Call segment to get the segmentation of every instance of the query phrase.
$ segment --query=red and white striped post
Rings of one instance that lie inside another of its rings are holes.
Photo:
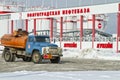
[[[11,19],[11,33],[13,33],[14,23],[13,19],[12,21]]]
[[[95,15],[92,15],[92,48],[94,48],[94,44],[95,36]]]
[[[26,30],[28,33],[28,19],[25,20],[26,26]]]
[[[83,16],[80,16],[80,49],[82,49],[82,44],[83,32]]]
[[[63,35],[63,17],[60,17],[60,46],[61,48],[61,44]]]
[[[34,19],[34,35],[36,35],[36,19]]]
[[[53,39],[53,18],[50,18],[50,41],[54,40]]]

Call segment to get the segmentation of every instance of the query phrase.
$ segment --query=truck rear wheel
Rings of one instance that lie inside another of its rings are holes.
[[[50,59],[51,63],[59,63],[60,61],[60,57],[56,57],[55,59]]]
[[[39,52],[40,51],[34,51],[32,57],[32,61],[37,64],[42,62],[42,57]]]
[[[9,50],[5,50],[7,51],[4,51],[4,55],[3,56],[5,61],[8,62],[12,61],[12,55]]]

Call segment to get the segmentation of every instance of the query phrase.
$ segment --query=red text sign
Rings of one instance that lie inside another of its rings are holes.
[[[111,43],[99,43],[98,45],[97,43],[97,48],[113,48],[113,44]]]
[[[68,9],[58,10],[52,11],[54,10],[50,11],[46,11],[34,12],[27,13],[27,17],[39,17],[48,16],[46,17],[51,16],[66,15],[75,14],[85,13],[89,13],[90,12],[90,8],[79,8],[77,9]]]
[[[64,43],[64,47],[72,48],[76,48],[77,47],[77,43]]]

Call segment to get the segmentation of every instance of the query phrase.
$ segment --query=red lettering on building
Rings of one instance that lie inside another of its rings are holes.
[[[60,15],[60,11],[58,11],[58,15]]]
[[[76,48],[77,46],[77,44],[75,43],[64,43],[64,47],[72,48]]]
[[[62,15],[64,15],[74,14],[85,13],[89,13],[90,12],[90,8],[82,8],[78,9],[72,9],[66,10],[62,10]]]
[[[49,11],[45,12],[41,12],[31,13],[27,13],[27,17],[34,17],[47,16],[55,16],[60,15],[60,11]]]
[[[83,13],[83,9],[80,9],[80,13]]]
[[[91,12],[90,11],[90,8],[87,8],[87,13]]]
[[[68,10],[68,14],[71,14],[71,10]]]
[[[99,43],[98,45],[97,43],[97,48],[113,48],[113,44],[111,43],[105,43],[107,44],[103,43]]]
[[[77,9],[76,13],[80,13],[79,9]]]
[[[27,13],[27,17],[39,17],[48,16],[52,16],[65,15],[76,14],[85,13],[89,13],[90,12],[90,8],[78,8],[76,9],[70,9],[62,10],[48,11],[44,12],[40,11],[42,12],[37,12]]]
[[[62,14],[65,14],[65,11],[63,9]]]
[[[88,12],[87,11],[85,7],[84,9],[84,13]]]
[[[37,16],[39,16],[39,13],[37,13]]]
[[[45,14],[42,12],[41,15],[42,16]]]

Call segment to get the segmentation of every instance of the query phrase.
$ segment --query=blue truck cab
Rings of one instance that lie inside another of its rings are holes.
[[[60,62],[60,58],[62,55],[62,48],[58,47],[56,44],[50,43],[50,39],[49,36],[39,36],[29,35],[27,40],[26,47],[26,51],[25,49],[26,55],[27,55],[31,56],[32,60],[34,63],[38,63],[42,62],[42,59],[51,59],[49,60],[53,63],[59,63]]]

